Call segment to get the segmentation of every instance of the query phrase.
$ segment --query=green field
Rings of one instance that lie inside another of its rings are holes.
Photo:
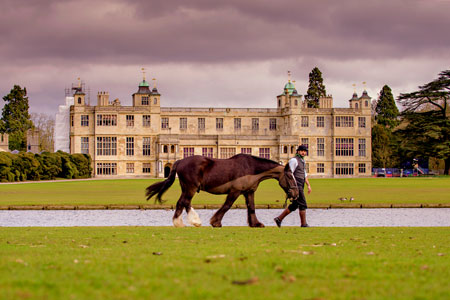
[[[153,200],[146,202],[144,194],[147,186],[160,180],[154,179],[124,179],[122,180],[97,180],[62,182],[40,182],[20,184],[0,184],[0,205],[71,205],[120,204],[133,205],[152,204]],[[425,204],[444,203],[450,203],[450,177],[431,177],[427,178],[360,178],[338,179],[310,179],[313,190],[312,194],[306,196],[309,203],[340,203],[339,197],[354,197],[356,203],[392,204],[415,203]],[[268,180],[261,183],[256,194],[256,204],[284,204],[284,194],[276,180]],[[220,195],[212,195],[201,191],[193,199],[193,204],[222,204],[226,196]],[[180,194],[180,187],[177,180],[164,196],[163,199],[168,200],[165,204],[175,204]],[[240,197],[235,204],[244,204],[244,198]]]
[[[0,299],[449,299],[450,291],[450,237],[448,228],[310,228],[306,229],[290,227],[257,229],[242,227],[213,228],[111,227],[81,227],[75,228],[1,228],[0,233]]]

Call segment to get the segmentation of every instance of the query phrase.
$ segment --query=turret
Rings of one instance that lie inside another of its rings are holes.
[[[286,83],[284,87],[283,92],[281,95],[277,96],[277,106],[279,109],[290,108],[299,108],[301,105],[301,95],[299,95],[294,85],[295,81],[291,82],[290,77],[290,71],[288,71],[288,83]]]
[[[74,91],[73,98],[74,96],[74,105],[77,106],[84,106],[85,104],[85,95],[82,82],[81,81],[79,77],[78,79],[78,83],[76,86],[72,85],[72,91]]]

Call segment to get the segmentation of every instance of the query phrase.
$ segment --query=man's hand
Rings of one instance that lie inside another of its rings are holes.
[[[308,185],[308,193],[309,195],[312,191],[311,187],[312,186]]]

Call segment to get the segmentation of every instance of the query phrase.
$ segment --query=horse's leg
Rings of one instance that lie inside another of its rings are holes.
[[[198,215],[195,211],[191,206],[191,201],[195,193],[195,188],[186,188],[182,187],[182,193],[176,205],[176,210],[173,219],[173,223],[175,227],[184,227],[182,219],[182,212],[185,208],[188,215],[188,222],[192,225],[197,227],[201,226],[201,221]]]
[[[184,203],[185,196],[185,192],[183,191],[178,201],[177,202],[175,212],[173,218],[173,225],[176,227],[183,227],[185,226],[182,219],[182,214],[183,210],[185,207],[183,201]]]
[[[216,212],[210,220],[210,224],[214,227],[220,227],[222,226],[221,222],[224,215],[231,207],[240,194],[242,192],[238,191],[231,191],[227,196],[226,200],[222,207]]]
[[[255,192],[251,192],[244,194],[246,201],[247,208],[248,212],[248,223],[250,227],[265,227],[263,223],[259,222],[256,216],[255,212],[254,193]]]
[[[191,205],[191,202],[195,192],[191,195],[188,195],[186,198],[187,201],[186,202],[185,208],[188,215],[188,222],[192,225],[196,227],[200,227],[202,224],[201,220],[198,215],[197,213]]]

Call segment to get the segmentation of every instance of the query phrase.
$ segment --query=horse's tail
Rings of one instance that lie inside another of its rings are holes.
[[[157,194],[157,196],[155,202],[162,203],[164,202],[161,198],[164,193],[170,188],[174,181],[176,176],[176,168],[179,161],[176,161],[173,166],[169,175],[167,179],[163,181],[154,184],[146,188],[146,192],[147,200],[151,199],[153,196]]]

